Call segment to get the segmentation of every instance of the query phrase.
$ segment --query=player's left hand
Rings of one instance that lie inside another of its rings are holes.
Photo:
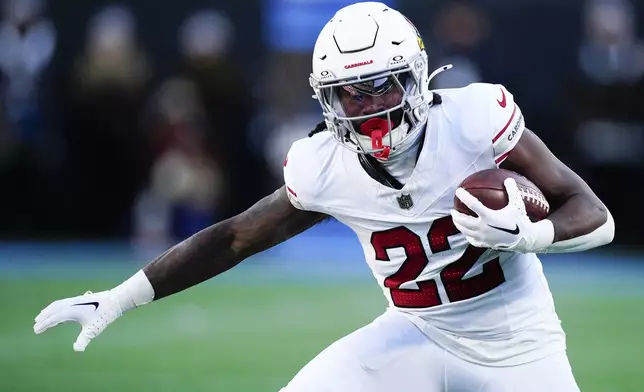
[[[503,182],[509,197],[508,205],[499,210],[494,210],[485,206],[476,198],[464,189],[460,188],[456,190],[456,196],[471,210],[476,213],[478,217],[467,215],[452,209],[451,214],[456,228],[465,235],[467,239],[473,246],[492,249],[513,251],[525,253],[530,252],[535,242],[533,224],[527,215],[523,199],[514,179],[508,178]]]

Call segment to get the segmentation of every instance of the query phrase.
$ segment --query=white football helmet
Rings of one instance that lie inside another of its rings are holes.
[[[423,41],[414,25],[401,13],[384,4],[376,2],[363,2],[340,9],[321,31],[314,48],[310,84],[322,108],[327,128],[342,145],[357,153],[366,153],[383,160],[403,152],[410,143],[406,143],[425,126],[433,95],[428,88],[431,77],[452,66],[443,66],[428,77],[428,60]],[[364,95],[381,96],[394,88],[400,89],[402,99],[394,105],[378,112],[348,117],[340,101],[340,89],[344,89],[353,98],[364,100]],[[356,130],[355,124],[364,124],[371,119],[377,119],[373,131]]]

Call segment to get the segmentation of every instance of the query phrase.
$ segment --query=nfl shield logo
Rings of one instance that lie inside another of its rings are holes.
[[[413,202],[411,197],[410,194],[404,195],[406,194],[401,194],[401,195],[397,197],[397,200],[400,208],[403,209],[407,210],[411,208],[413,206]]]

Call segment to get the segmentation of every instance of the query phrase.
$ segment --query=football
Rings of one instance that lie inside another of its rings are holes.
[[[510,177],[514,178],[521,193],[526,207],[527,214],[532,222],[540,221],[548,216],[550,207],[546,198],[539,188],[529,180],[515,172],[502,169],[487,169],[475,173],[467,177],[459,186],[467,191],[479,200],[482,204],[491,209],[501,209],[507,205],[509,199],[504,184],[504,180]],[[456,197],[454,197],[454,206],[456,210],[467,215],[475,216],[477,215]]]

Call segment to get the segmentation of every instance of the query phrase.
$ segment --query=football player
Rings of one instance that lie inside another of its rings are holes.
[[[251,256],[288,239],[331,216],[352,228],[361,242],[367,262],[390,305],[374,322],[335,342],[306,365],[282,391],[289,392],[427,391],[568,392],[579,391],[567,358],[565,338],[537,253],[580,251],[611,243],[615,227],[609,211],[582,179],[557,159],[532,131],[527,129],[521,110],[505,86],[480,83],[457,89],[430,91],[430,78],[448,66],[429,74],[427,53],[417,29],[401,13],[383,4],[368,1],[343,8],[323,27],[314,49],[310,82],[325,119],[308,137],[293,143],[284,164],[285,185],[241,214],[211,226],[167,251],[114,289],[52,302],[35,319],[34,331],[38,334],[64,321],[77,321],[83,328],[72,348],[80,352],[111,323],[125,312],[189,288],[222,273]],[[510,203],[501,210],[490,210],[463,189],[457,189],[459,183],[473,172],[499,167],[523,174],[543,191],[551,208],[548,218],[534,223],[527,217],[521,193],[513,180],[505,180]],[[478,215],[473,217],[452,210],[455,195]]]

